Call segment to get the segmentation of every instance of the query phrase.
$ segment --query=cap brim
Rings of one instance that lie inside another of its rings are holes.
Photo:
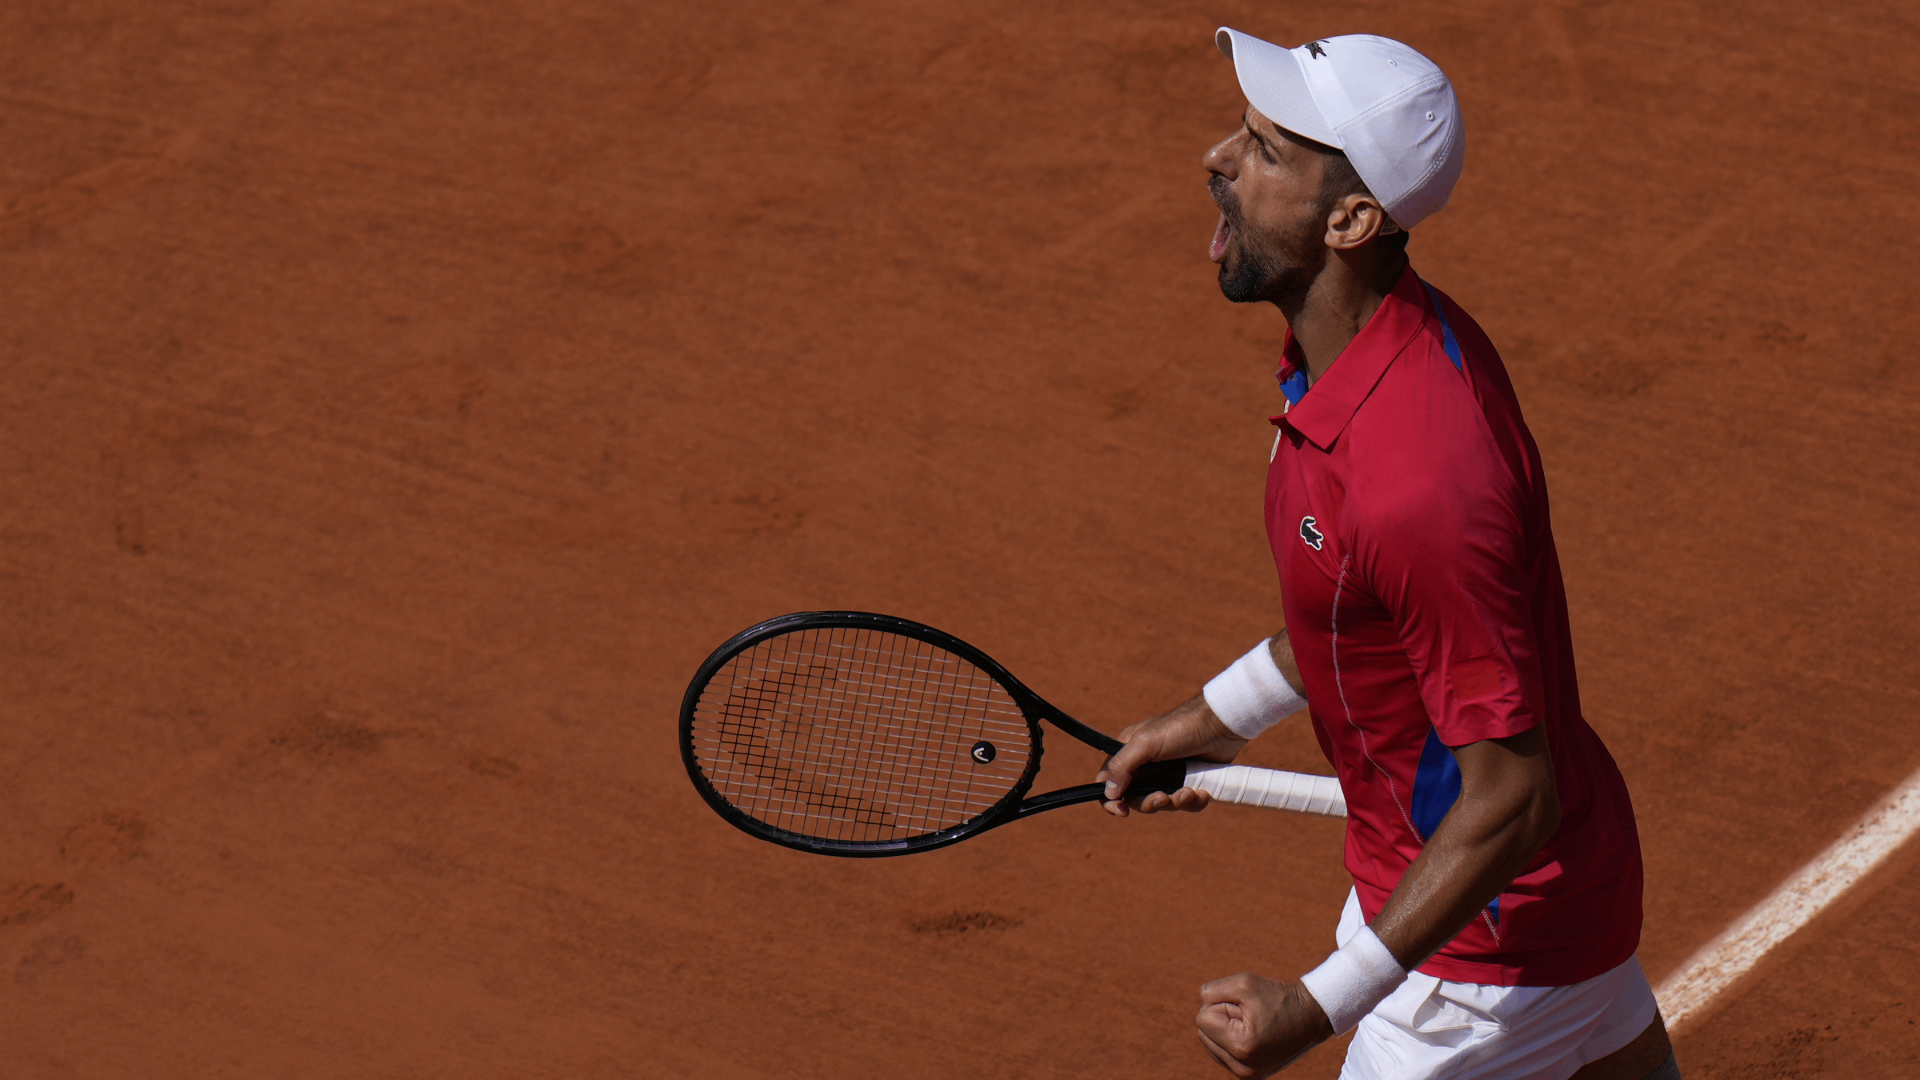
[[[1303,137],[1339,149],[1345,149],[1344,143],[1325,120],[1315,102],[1300,66],[1292,51],[1229,28],[1221,27],[1215,32],[1218,49],[1233,61],[1239,83],[1247,100],[1254,108],[1278,126]]]

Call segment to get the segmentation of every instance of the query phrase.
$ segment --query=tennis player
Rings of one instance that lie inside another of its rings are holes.
[[[1292,982],[1241,973],[1202,986],[1198,1030],[1206,1050],[1237,1077],[1266,1077],[1321,1041],[1354,1029],[1344,1079],[1667,1080],[1680,1076],[1650,986],[1635,957],[1641,926],[1642,866],[1635,821],[1621,773],[1580,710],[1564,589],[1552,535],[1542,462],[1499,356],[1479,325],[1409,265],[1407,232],[1444,206],[1463,168],[1464,135],[1453,88],[1435,64],[1404,44],[1370,35],[1335,37],[1288,49],[1224,28],[1216,34],[1249,103],[1242,126],[1204,156],[1220,217],[1209,250],[1228,300],[1274,303],[1290,325],[1278,372],[1284,397],[1266,490],[1267,528],[1280,577],[1285,629],[1237,661],[1183,706],[1133,726],[1103,772],[1111,814],[1203,809],[1208,796],[1190,789],[1128,803],[1116,797],[1146,762],[1196,756],[1225,762],[1274,722],[1310,704],[1311,724],[1349,803],[1344,864],[1355,879],[1327,961]]]

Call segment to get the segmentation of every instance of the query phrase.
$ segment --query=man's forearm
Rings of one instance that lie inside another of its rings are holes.
[[[1514,879],[1559,827],[1559,806],[1545,734],[1537,729],[1515,736],[1461,747],[1454,751],[1462,772],[1461,794],[1370,926],[1406,970],[1419,966],[1452,939]],[[1304,695],[1304,682],[1284,626],[1271,637],[1268,650],[1288,682]]]
[[[1461,794],[1370,926],[1405,969],[1417,968],[1454,937],[1511,883],[1559,827],[1559,807],[1544,739],[1537,731],[1505,740],[1494,740],[1458,750],[1464,780]]]

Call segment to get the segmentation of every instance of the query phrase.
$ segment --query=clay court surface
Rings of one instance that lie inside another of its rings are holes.
[[[1453,75],[1470,132],[1467,173],[1449,208],[1414,232],[1415,267],[1474,313],[1502,349],[1547,462],[1587,707],[1634,790],[1648,866],[1644,963],[1656,983],[1920,765],[1920,377],[1914,366],[1920,27],[1907,5],[1760,3],[695,3],[13,0],[0,9],[0,362],[0,717],[0,1075],[11,1077],[1214,1077],[1189,1023],[1200,982],[1247,968],[1291,978],[1324,956],[1346,887],[1337,822],[1234,808],[1121,823],[1079,806],[910,860],[829,861],[754,842],[713,817],[684,778],[674,739],[679,696],[695,665],[734,630],[787,610],[855,607],[918,618],[977,643],[1062,707],[1109,731],[1176,702],[1277,624],[1278,592],[1260,520],[1280,315],[1222,301],[1203,253],[1214,219],[1198,158],[1242,107],[1210,32],[1222,22],[1284,42],[1368,30],[1413,42]],[[1920,872],[1910,852],[1883,868],[1677,1041],[1689,1077],[1897,1077],[1920,1071]],[[1254,744],[1252,763],[1326,771],[1302,720]],[[1055,738],[1041,787],[1083,781],[1096,755]],[[1338,1047],[1318,1049],[1288,1076],[1334,1077]]]

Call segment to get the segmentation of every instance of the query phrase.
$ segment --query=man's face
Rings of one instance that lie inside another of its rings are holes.
[[[1241,128],[1211,148],[1202,160],[1210,174],[1209,189],[1222,214],[1210,245],[1209,256],[1220,265],[1219,280],[1223,293],[1233,302],[1268,300],[1306,289],[1326,258],[1326,209],[1320,200],[1324,155],[1286,136],[1264,116],[1249,107]]]

